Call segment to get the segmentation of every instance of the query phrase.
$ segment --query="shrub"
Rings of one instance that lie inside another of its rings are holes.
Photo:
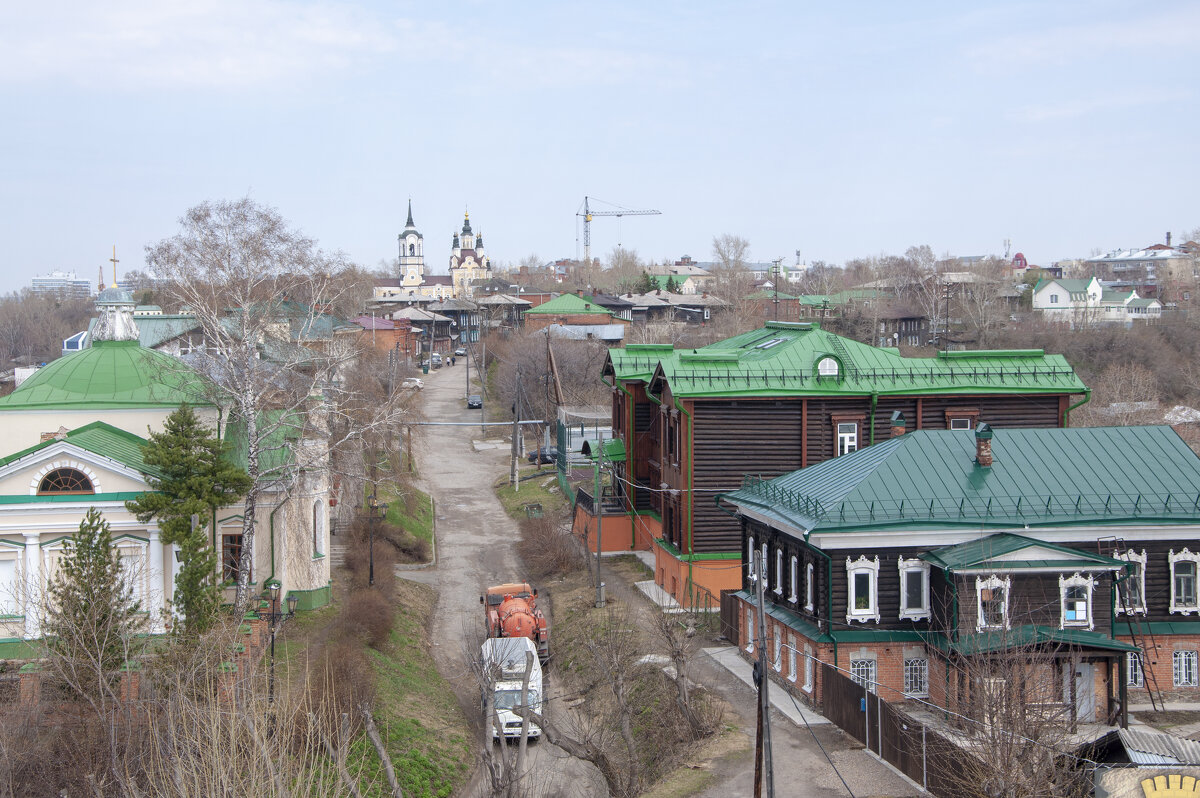
[[[342,615],[348,629],[352,630],[358,637],[375,649],[382,649],[386,644],[394,622],[394,610],[391,602],[379,592],[371,589],[360,589],[351,592],[346,602]]]
[[[519,522],[520,538],[518,545],[518,553],[532,576],[537,579],[562,575],[582,570],[586,567],[586,560],[578,542],[568,531],[560,528],[550,517],[523,519]]]

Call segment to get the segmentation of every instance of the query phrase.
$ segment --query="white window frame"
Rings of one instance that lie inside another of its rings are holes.
[[[804,682],[802,689],[807,692],[812,693],[814,688],[814,680],[815,668],[813,655],[811,646],[806,645],[804,651]]]
[[[815,594],[814,567],[813,563],[810,562],[806,564],[806,598],[805,609],[810,612],[813,612],[815,607],[814,598]]]
[[[23,618],[25,613],[25,550],[16,544],[3,545],[8,541],[0,541],[0,561],[13,563],[12,583],[6,584],[0,583],[0,618],[6,618],[14,620]]]
[[[789,635],[788,656],[788,664],[789,662],[788,679],[795,683],[798,674],[797,665],[797,642],[795,634]]]
[[[748,633],[745,648],[746,653],[754,653],[754,640],[756,629],[754,612],[753,608],[748,606],[745,613],[747,631]]]
[[[768,544],[764,542],[761,545],[761,564],[763,583],[763,589],[764,593],[770,588],[770,581],[768,575],[767,565],[768,559]]]
[[[840,372],[840,363],[834,358],[827,356],[820,359],[817,364],[818,377],[838,377]]]
[[[850,659],[850,678],[861,687],[865,687],[870,693],[875,693],[877,689],[877,661],[873,659]]]
[[[971,419],[967,417],[955,417],[950,419],[950,423],[949,430],[971,430]]]
[[[924,657],[906,657],[903,662],[903,692],[906,697],[925,697],[929,695],[929,659]],[[914,678],[919,680],[916,689],[912,689]]]
[[[748,579],[751,583],[757,581],[757,571],[755,567],[755,560],[754,556],[755,550],[755,539],[753,535],[749,535],[747,539],[747,556]]]
[[[1144,669],[1140,651],[1127,652],[1126,659],[1126,686],[1131,687],[1140,688],[1144,686]]]
[[[907,558],[899,557],[898,562],[898,571],[900,580],[899,597],[900,604],[899,619],[918,620],[931,618],[929,592],[930,565],[917,558]],[[923,585],[922,595],[923,607],[908,607],[907,577],[912,573],[920,573]]]
[[[1191,553],[1187,547],[1177,554],[1173,549],[1169,551],[1170,593],[1170,613],[1177,613],[1185,615],[1200,612],[1200,583],[1200,553]],[[1176,593],[1176,576],[1175,571],[1176,563],[1189,562],[1195,564],[1195,573],[1193,577],[1193,590],[1192,603],[1188,605],[1181,604]]]
[[[791,587],[789,599],[791,603],[798,603],[798,556],[792,555],[790,559],[790,583]]]
[[[1178,687],[1193,687],[1200,686],[1200,678],[1198,678],[1198,665],[1200,665],[1200,654],[1194,650],[1178,650],[1173,652],[1172,660],[1173,670],[1173,686]]]
[[[1095,584],[1095,579],[1089,575],[1085,576],[1077,572],[1070,577],[1059,576],[1060,602],[1060,628],[1085,628],[1089,630],[1094,629],[1093,596]],[[1084,610],[1086,617],[1084,621],[1067,619],[1068,607],[1067,590],[1072,587],[1083,587],[1086,591],[1085,606]]]
[[[842,456],[858,450],[859,426],[857,422],[838,422],[836,425],[836,456]]]
[[[1130,550],[1115,554],[1113,558],[1139,564],[1137,578],[1139,603],[1130,607],[1128,614],[1146,614],[1145,574],[1148,557],[1144,548],[1140,553]],[[1118,614],[1126,614],[1124,607],[1124,599],[1127,588],[1121,587],[1129,582],[1128,576],[1121,584],[1116,586],[1118,592],[1116,604],[1116,610]]]
[[[976,582],[977,608],[977,631],[1004,629],[1010,628],[1009,606],[1011,595],[1011,579],[1008,575],[1002,579],[994,574],[985,579],[977,577]],[[1003,625],[984,625],[984,619],[982,593],[985,588],[1004,588]]]
[[[773,659],[772,663],[774,670],[778,673],[782,671],[782,659],[783,639],[777,626],[773,635]]]
[[[846,617],[848,623],[855,621],[863,622],[872,621],[877,623],[880,619],[878,593],[880,560],[877,555],[873,560],[868,560],[863,554],[857,560],[853,561],[846,557],[847,583],[847,600]],[[867,601],[868,606],[863,609],[856,609],[858,598],[855,586],[855,577],[863,573],[868,574],[870,578]]]
[[[782,596],[784,587],[783,572],[783,552],[782,548],[776,548],[775,569],[775,584],[774,591],[778,596]]]

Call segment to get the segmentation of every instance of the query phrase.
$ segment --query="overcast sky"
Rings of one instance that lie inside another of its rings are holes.
[[[928,243],[939,254],[1002,254],[1006,238],[1034,264],[1161,241],[1165,232],[1200,226],[1196,199],[1200,5],[1193,2],[857,3],[653,2],[291,2],[252,0],[69,2],[5,3],[0,11],[0,229],[3,233],[0,290],[14,290],[53,268],[93,278],[116,244],[122,269],[143,267],[145,245],[174,233],[183,211],[200,201],[249,197],[276,208],[304,232],[368,267],[394,256],[409,197],[431,271],[445,273],[453,233],[467,208],[494,262],[575,257],[580,233],[576,215],[585,194],[629,208],[658,209],[662,216],[596,219],[592,254],[605,256],[618,242],[647,258],[711,258],[713,235],[731,232],[750,241],[752,259],[844,260]]]

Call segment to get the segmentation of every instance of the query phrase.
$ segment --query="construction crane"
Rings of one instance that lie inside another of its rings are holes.
[[[610,216],[621,217],[627,215],[662,215],[659,210],[637,210],[624,208],[618,205],[585,196],[581,208],[576,215],[584,218],[584,233],[585,263],[591,264],[590,247],[590,226],[593,216]],[[610,211],[591,211],[589,201],[594,200],[618,208],[618,210]]]

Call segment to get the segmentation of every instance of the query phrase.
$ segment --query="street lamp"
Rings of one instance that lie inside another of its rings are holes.
[[[270,612],[265,614],[268,621],[271,635],[268,699],[269,703],[273,703],[274,689],[275,641],[277,628],[285,621],[294,616],[298,601],[298,596],[290,592],[285,601],[287,612],[280,612],[279,597],[281,589],[281,583],[276,580],[272,580],[267,583],[268,592],[270,597]]]
[[[372,493],[368,500],[369,554],[369,586],[373,586],[374,582],[374,562],[373,557],[374,535],[375,525],[377,521],[385,518],[388,507],[388,503],[379,503],[376,494]]]

